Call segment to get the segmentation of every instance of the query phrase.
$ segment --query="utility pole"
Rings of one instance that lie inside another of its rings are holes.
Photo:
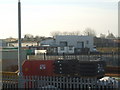
[[[18,78],[19,76],[18,81],[18,88],[21,89],[22,87],[22,63],[21,65],[22,61],[22,57],[21,59],[22,55],[22,54],[21,50],[22,52],[21,47],[21,4],[20,0],[18,0],[18,68],[19,72],[18,76],[19,74]]]

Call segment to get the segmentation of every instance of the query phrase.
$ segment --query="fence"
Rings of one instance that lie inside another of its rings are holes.
[[[58,76],[54,77],[50,76],[24,76],[25,77],[21,77],[23,78],[19,80],[22,80],[22,85],[23,89],[28,90],[36,89],[41,90],[119,90],[118,87],[118,82],[116,80],[112,81],[112,80],[103,81],[99,80],[96,78],[88,78],[84,77],[82,78],[78,77]],[[18,76],[5,76],[4,75],[2,83],[3,82],[2,88],[3,90],[10,89],[14,90],[18,89]]]
[[[107,65],[114,66],[120,66],[119,64],[120,62],[119,60],[120,56],[119,54],[111,53],[106,53],[102,54],[94,54],[80,55],[64,55],[66,54],[62,55],[47,55],[43,54],[39,55],[30,55],[29,54],[28,59],[32,60],[30,59],[35,60],[50,60],[65,59],[72,59],[85,60],[83,61],[88,60],[94,60],[100,58],[101,58],[106,61]]]

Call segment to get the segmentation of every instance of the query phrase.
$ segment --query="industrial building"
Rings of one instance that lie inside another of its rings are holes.
[[[41,44],[43,46],[47,45],[50,46],[54,46],[57,53],[60,54],[64,53],[69,54],[80,53],[84,51],[85,52],[92,51],[94,47],[93,42],[94,44],[93,40],[93,37],[91,36],[85,36],[71,35],[58,35],[52,40],[45,40],[41,41],[40,45]],[[57,46],[57,50],[56,48]]]
[[[21,46],[22,44],[22,47],[34,46],[38,46],[38,42],[34,41],[22,41]],[[9,41],[8,46],[13,47],[18,47],[18,41],[13,41],[15,42],[10,42]]]

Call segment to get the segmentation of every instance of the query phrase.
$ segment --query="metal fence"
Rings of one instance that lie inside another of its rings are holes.
[[[47,55],[43,54],[35,55],[29,55],[27,58],[30,60],[52,60],[65,59],[69,59],[67,60],[71,59],[84,60],[84,61],[87,60],[94,60],[100,58],[101,58],[106,61],[107,65],[112,66],[120,66],[119,62],[120,63],[119,57],[120,59],[120,55],[119,54],[111,53],[105,53],[103,54],[94,54],[80,55],[65,55],[67,54],[61,55]]]
[[[29,90],[37,89],[38,90],[119,90],[118,87],[118,83],[116,80],[112,81],[114,80],[101,81],[100,79],[94,78],[90,78],[84,77],[82,78],[78,77],[58,76],[53,76],[55,77],[49,76],[25,76],[20,79],[22,82],[22,89]],[[11,90],[17,90],[18,88],[18,76],[4,76],[2,80],[3,84],[2,86],[2,90],[10,89]]]

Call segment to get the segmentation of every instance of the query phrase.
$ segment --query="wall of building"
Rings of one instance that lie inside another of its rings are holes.
[[[37,46],[38,45],[37,42],[24,42],[20,44],[23,46],[21,47],[30,46]],[[8,46],[11,46],[18,47],[18,43],[9,43]]]
[[[74,47],[71,47],[71,50],[70,47],[58,47],[58,54],[64,54],[62,53],[67,54],[74,54]]]
[[[44,40],[40,42],[40,45],[51,45],[55,44],[55,41],[52,39],[48,40]]]
[[[74,46],[76,48],[81,48],[80,43],[82,43],[83,43],[83,48],[90,48],[90,51],[94,50],[93,49],[93,45],[94,47],[93,42],[93,37],[91,36],[83,36],[69,35],[59,35],[61,36],[56,36],[55,40],[57,45],[60,45],[60,42],[67,42],[67,45],[65,46]],[[78,43],[79,43],[79,44],[78,45]],[[82,45],[82,44],[81,44],[81,45]]]

